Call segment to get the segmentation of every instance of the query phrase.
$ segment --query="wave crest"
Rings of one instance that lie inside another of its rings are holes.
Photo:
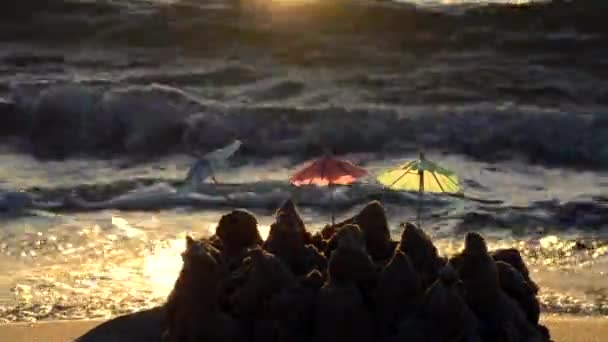
[[[608,113],[600,111],[576,113],[530,106],[484,104],[406,107],[395,109],[369,106],[352,108],[336,107],[303,107],[223,105],[199,99],[177,88],[157,85],[116,87],[97,87],[74,84],[47,87],[32,97],[17,96],[13,115],[28,125],[16,125],[12,134],[20,136],[26,140],[34,154],[43,157],[60,158],[80,154],[99,156],[122,154],[133,156],[151,156],[177,152],[208,151],[222,146],[238,138],[244,142],[243,153],[256,156],[289,155],[296,158],[311,156],[331,147],[337,153],[364,152],[387,153],[417,150],[421,148],[462,154],[489,161],[522,157],[533,162],[554,165],[600,168],[608,166]]]

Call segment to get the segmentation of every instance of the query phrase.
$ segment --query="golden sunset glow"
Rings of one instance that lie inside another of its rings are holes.
[[[186,233],[183,233],[179,238],[167,241],[154,247],[151,253],[145,256],[143,262],[143,274],[149,283],[154,295],[161,297],[167,296],[171,291],[182,267],[182,261],[181,254],[185,248],[185,239]],[[267,238],[270,229],[270,225],[259,225],[258,228],[263,239]],[[209,227],[208,235],[215,233],[216,226],[214,225]]]
[[[181,269],[182,263],[181,254],[185,248],[185,239],[169,240],[166,246],[157,248],[149,255],[145,257],[143,267],[143,272],[145,276],[151,284],[151,288],[155,295],[161,296],[165,296],[169,294]]]

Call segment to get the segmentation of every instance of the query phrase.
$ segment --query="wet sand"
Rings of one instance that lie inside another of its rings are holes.
[[[50,342],[64,342],[71,341],[103,322],[98,320],[88,320],[86,321],[60,321],[29,323],[20,323],[4,324],[0,325],[0,341],[21,342],[35,342],[39,341]],[[562,316],[547,316],[542,319],[550,329],[554,341],[559,342],[603,342],[608,341],[608,317],[604,317],[600,318],[596,317],[590,318],[584,317]],[[127,338],[122,341],[131,341]]]
[[[591,318],[566,316],[553,316],[549,317],[545,317],[542,319],[550,330],[552,339],[557,342],[604,342],[608,341],[608,317],[595,317]]]
[[[71,341],[101,323],[101,321],[93,320],[85,321],[57,321],[30,323],[12,323],[0,325],[0,340],[4,341],[19,342],[36,342],[40,341],[51,342],[64,342]]]

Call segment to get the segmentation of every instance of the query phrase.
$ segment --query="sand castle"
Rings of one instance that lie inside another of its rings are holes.
[[[482,236],[476,233],[467,233],[463,251],[449,259],[440,256],[428,235],[413,223],[404,224],[400,241],[392,241],[382,206],[377,202],[371,202],[358,215],[314,234],[308,232],[293,203],[288,200],[278,211],[266,242],[259,237],[256,217],[246,211],[235,210],[221,218],[215,235],[208,239],[194,240],[187,236],[187,247],[183,254],[184,265],[166,305],[167,311],[162,340],[168,342],[203,341],[312,341],[316,342],[417,341],[550,341],[548,330],[538,322],[540,309],[536,295],[538,288],[531,279],[519,252],[513,249],[489,251]]]

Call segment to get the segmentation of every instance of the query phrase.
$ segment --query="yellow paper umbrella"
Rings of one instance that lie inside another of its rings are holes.
[[[418,191],[421,197],[423,192],[454,193],[458,193],[462,190],[459,185],[458,177],[452,172],[426,159],[421,152],[419,159],[408,162],[396,168],[387,170],[381,173],[376,179],[388,189],[406,191]],[[418,214],[418,220],[420,224],[421,201],[419,201]]]

